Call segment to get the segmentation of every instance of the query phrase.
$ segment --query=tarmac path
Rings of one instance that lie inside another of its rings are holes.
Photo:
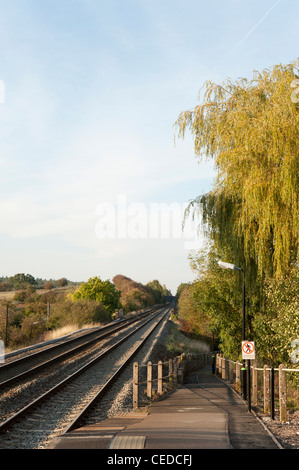
[[[187,380],[185,387],[189,388],[193,393],[204,399],[211,404],[215,405],[218,409],[226,413],[228,437],[232,449],[279,449],[279,444],[269,433],[253,413],[248,411],[247,405],[242,398],[221,380],[207,370],[191,375]]]
[[[213,449],[280,449],[279,445],[254,414],[248,411],[246,402],[225,383],[220,379],[213,375],[209,367],[189,375],[184,384],[164,398],[154,402],[145,410],[122,413],[118,416],[78,429],[55,441],[50,448],[54,449],[61,448],[109,449],[113,450],[120,449]]]

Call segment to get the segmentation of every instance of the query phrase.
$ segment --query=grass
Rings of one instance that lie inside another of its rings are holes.
[[[26,347],[35,345],[36,344],[45,342],[60,338],[67,335],[74,333],[79,330],[81,330],[98,327],[103,326],[104,325],[100,324],[87,324],[79,327],[78,325],[67,325],[63,327],[52,330],[46,331],[42,333],[38,340],[29,341],[22,345],[18,345],[17,348],[8,348],[10,347],[5,348],[5,353],[7,354],[16,350],[22,349]]]
[[[74,291],[76,287],[74,286],[68,286],[64,287],[53,287],[55,288],[48,290],[43,289],[45,288],[40,288],[36,289],[35,293],[39,295],[42,295],[50,292],[59,293],[68,292],[72,292]],[[18,290],[12,290],[14,291],[0,292],[0,300],[6,300],[11,301],[16,293],[20,291]]]
[[[179,355],[183,353],[197,354],[210,351],[210,346],[208,342],[204,340],[198,339],[192,339],[187,336],[180,330],[180,326],[178,320],[173,320],[170,322],[171,326],[169,336],[167,337],[165,347],[166,345],[167,352],[171,355]]]
[[[69,334],[71,334],[79,330],[99,326],[101,325],[92,324],[94,325],[85,325],[81,327],[77,325],[67,325],[63,327],[59,328],[55,330],[48,331],[43,334],[43,340],[45,341],[49,341],[51,340],[60,338]]]
[[[8,301],[12,300],[14,296],[16,293],[16,291],[9,291],[7,292],[0,292],[0,300],[8,300]]]

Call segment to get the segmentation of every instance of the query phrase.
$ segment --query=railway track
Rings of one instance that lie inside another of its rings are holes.
[[[12,414],[16,414],[17,409],[23,408],[25,404],[29,404],[33,398],[42,395],[45,388],[49,389],[61,381],[63,377],[67,377],[80,368],[94,357],[98,355],[100,351],[106,350],[118,341],[119,337],[126,335],[128,331],[133,331],[136,323],[160,310],[156,308],[137,316],[129,321],[125,321],[102,328],[73,341],[68,341],[64,344],[39,352],[3,366],[5,375],[10,377],[0,383],[1,396],[2,406],[6,413],[1,412],[0,423]],[[11,408],[11,413],[9,408],[8,401]]]
[[[158,326],[169,314],[170,306],[152,313],[149,318],[141,318],[142,325],[138,324],[135,328],[123,335],[105,349],[89,357],[81,367],[74,372],[67,374],[65,378],[15,412],[11,413],[0,425],[0,448],[37,448],[45,441],[81,425],[94,411],[97,420],[103,406],[101,402],[112,386]],[[66,354],[70,354],[69,350]]]
[[[121,330],[135,323],[149,315],[159,310],[157,307],[136,315],[130,318],[111,323],[104,327],[95,328],[88,332],[75,337],[58,342],[58,344],[48,344],[42,347],[36,352],[20,352],[18,359],[5,358],[5,364],[0,366],[0,390],[3,390],[4,387],[11,386],[20,380],[30,376],[38,371],[46,368],[54,363],[83,350]]]

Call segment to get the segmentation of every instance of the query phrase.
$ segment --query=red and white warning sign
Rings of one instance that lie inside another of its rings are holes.
[[[255,359],[255,346],[254,341],[242,341],[242,359],[249,359],[247,360]]]

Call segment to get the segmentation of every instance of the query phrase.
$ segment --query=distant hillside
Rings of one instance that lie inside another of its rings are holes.
[[[143,309],[144,308],[153,305],[155,302],[150,288],[127,277],[123,275],[117,275],[113,278],[113,282],[118,290],[120,290],[122,294],[121,297],[121,302],[123,306],[125,312]]]
[[[36,278],[30,274],[19,273],[12,276],[0,277],[0,292],[6,292],[22,290],[31,289],[45,289],[47,290],[59,287],[71,286],[75,286],[80,285],[80,282],[75,282],[71,281],[64,277],[57,280],[49,279],[51,280]]]

